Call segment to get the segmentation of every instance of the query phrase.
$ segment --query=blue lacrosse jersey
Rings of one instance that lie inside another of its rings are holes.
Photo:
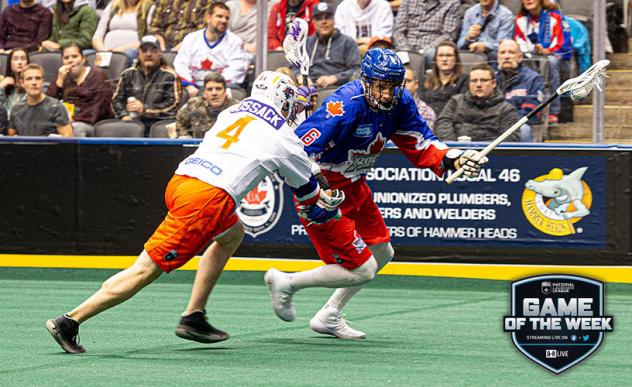
[[[295,132],[304,144],[305,150],[310,157],[317,162],[322,172],[333,188],[339,188],[363,178],[372,168],[388,140],[392,140],[414,165],[421,168],[430,168],[440,177],[445,171],[442,161],[449,148],[436,137],[419,114],[414,99],[406,89],[399,102],[389,111],[374,111],[370,109],[364,95],[364,88],[359,80],[354,80],[342,86],[324,100],[323,104],[308,118],[296,128]]]

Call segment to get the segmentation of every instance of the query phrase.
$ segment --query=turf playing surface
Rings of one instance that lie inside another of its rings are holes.
[[[81,355],[65,355],[43,326],[46,320],[74,307],[99,287],[101,282],[116,271],[106,270],[23,269],[0,268],[0,308],[2,325],[0,357],[0,385],[12,386],[35,385],[153,385],[282,385],[506,385],[538,385],[554,383],[581,385],[631,385],[632,376],[632,285],[610,284],[606,285],[606,313],[615,317],[615,332],[607,335],[601,348],[587,360],[558,377],[531,362],[513,347],[507,334],[502,331],[502,317],[509,312],[509,282],[421,277],[381,276],[355,297],[345,311],[353,326],[368,333],[364,341],[344,341],[319,335],[309,330],[308,321],[330,294],[328,289],[305,289],[296,295],[297,321],[285,323],[273,315],[261,272],[225,272],[208,305],[210,323],[232,334],[231,340],[211,345],[189,342],[174,336],[174,329],[187,302],[194,272],[176,272],[163,277],[129,301],[82,324],[81,342],[89,351]]]

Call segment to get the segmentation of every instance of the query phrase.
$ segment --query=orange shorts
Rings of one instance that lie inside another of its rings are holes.
[[[231,196],[223,190],[191,177],[175,175],[168,183],[165,193],[165,200],[168,210],[166,217],[146,243],[144,247],[153,261],[165,272],[169,272],[183,265],[199,252],[216,237],[229,229],[237,223],[239,219],[235,212],[235,203]]]

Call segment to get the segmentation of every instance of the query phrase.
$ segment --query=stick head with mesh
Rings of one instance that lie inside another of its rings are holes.
[[[606,73],[606,69],[610,62],[609,60],[601,60],[592,66],[579,76],[568,80],[561,85],[557,90],[557,94],[560,95],[569,94],[573,101],[579,101],[587,97],[592,91],[594,87],[601,91],[601,83],[603,82],[603,78],[607,77]]]
[[[290,26],[283,42],[283,50],[288,61],[294,66],[300,69],[300,73],[304,75],[308,75],[309,58],[306,51],[306,41],[308,33],[308,23],[304,20],[300,18],[296,18]]]

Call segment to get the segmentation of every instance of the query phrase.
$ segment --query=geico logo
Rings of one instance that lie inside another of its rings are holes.
[[[212,173],[216,175],[220,175],[223,171],[221,168],[215,165],[209,161],[201,158],[190,158],[186,160],[185,165],[197,165],[202,167],[208,170]]]

